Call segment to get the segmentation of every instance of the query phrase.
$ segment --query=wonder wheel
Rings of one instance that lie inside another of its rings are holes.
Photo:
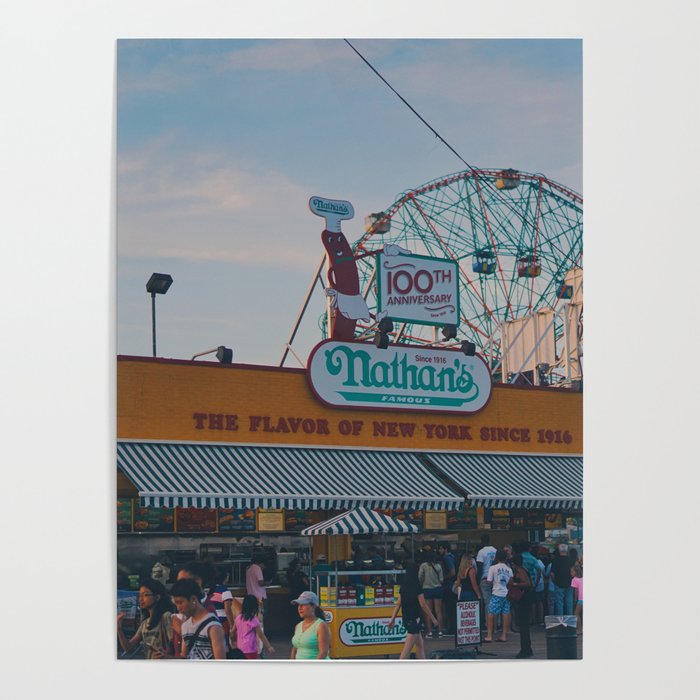
[[[568,302],[573,294],[572,273],[582,268],[582,230],[583,200],[579,194],[541,175],[511,170],[486,170],[464,171],[440,178],[403,193],[385,211],[366,217],[366,233],[353,245],[356,254],[377,249],[388,243],[397,244],[415,254],[451,259],[459,263],[461,321],[458,338],[471,341],[490,364],[496,379],[507,380],[500,375],[503,324]],[[402,343],[426,343],[436,341],[435,328],[405,324],[393,330],[391,341]],[[362,289],[371,311],[376,310],[373,257],[358,259]],[[558,342],[564,336],[566,322],[557,322],[555,333]],[[358,323],[357,334],[366,333],[370,327]]]

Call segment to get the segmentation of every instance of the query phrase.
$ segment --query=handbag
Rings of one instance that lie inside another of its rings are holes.
[[[527,570],[519,567],[518,573],[523,572],[526,578],[526,585],[521,587],[514,584],[514,578],[510,579],[507,584],[507,592],[506,599],[512,603],[517,603],[523,598],[527,590],[531,590],[533,587],[531,578]]]
[[[513,580],[514,579],[510,579],[507,584],[507,592],[506,599],[511,603],[516,603],[520,601],[524,595],[524,589],[518,586],[514,585]]]

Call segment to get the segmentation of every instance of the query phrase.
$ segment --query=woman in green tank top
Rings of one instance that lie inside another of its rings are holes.
[[[318,606],[318,597],[312,591],[305,591],[291,603],[297,605],[301,621],[296,626],[292,642],[291,659],[303,660],[314,659],[329,659],[330,632],[327,625],[322,618],[322,612]]]

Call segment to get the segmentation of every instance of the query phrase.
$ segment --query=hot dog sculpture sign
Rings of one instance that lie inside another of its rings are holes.
[[[326,225],[322,233],[322,241],[328,257],[328,281],[330,286],[326,289],[326,293],[331,299],[334,315],[330,334],[332,338],[342,340],[353,340],[355,328],[358,319],[369,323],[371,315],[365,300],[361,294],[356,260],[375,254],[374,252],[354,255],[349,243],[341,230],[341,221],[353,218],[354,210],[350,202],[343,200],[332,200],[314,196],[309,201],[309,207],[314,214],[325,218]],[[385,256],[411,252],[394,245],[384,247]]]
[[[354,339],[357,321],[407,320],[432,325],[458,324],[459,317],[456,262],[416,256],[396,245],[387,245],[376,251],[355,255],[341,230],[341,221],[354,217],[354,210],[350,202],[313,196],[309,201],[311,212],[326,219],[321,237],[328,257],[328,287],[325,293],[330,297],[333,310],[330,338],[315,347],[309,357],[307,373],[311,387],[319,400],[327,405],[341,407],[460,413],[473,413],[482,409],[490,398],[492,387],[491,372],[480,356],[455,349],[401,345],[377,346]],[[378,313],[373,317],[361,292],[356,260],[370,255],[377,256]]]

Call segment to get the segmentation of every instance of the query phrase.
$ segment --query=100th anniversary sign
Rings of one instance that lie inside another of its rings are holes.
[[[328,405],[335,407],[447,412],[464,414],[478,412],[488,403],[492,389],[492,378],[486,363],[478,356],[466,356],[461,351],[410,346],[391,346],[382,350],[369,343],[326,340],[317,345],[309,357],[307,372],[311,387],[318,399]]]
[[[389,317],[396,321],[414,322],[426,325],[440,325],[451,324],[460,325],[459,302],[459,267],[455,261],[416,255],[387,255],[380,252],[376,257],[377,303],[377,312],[386,311]]]

